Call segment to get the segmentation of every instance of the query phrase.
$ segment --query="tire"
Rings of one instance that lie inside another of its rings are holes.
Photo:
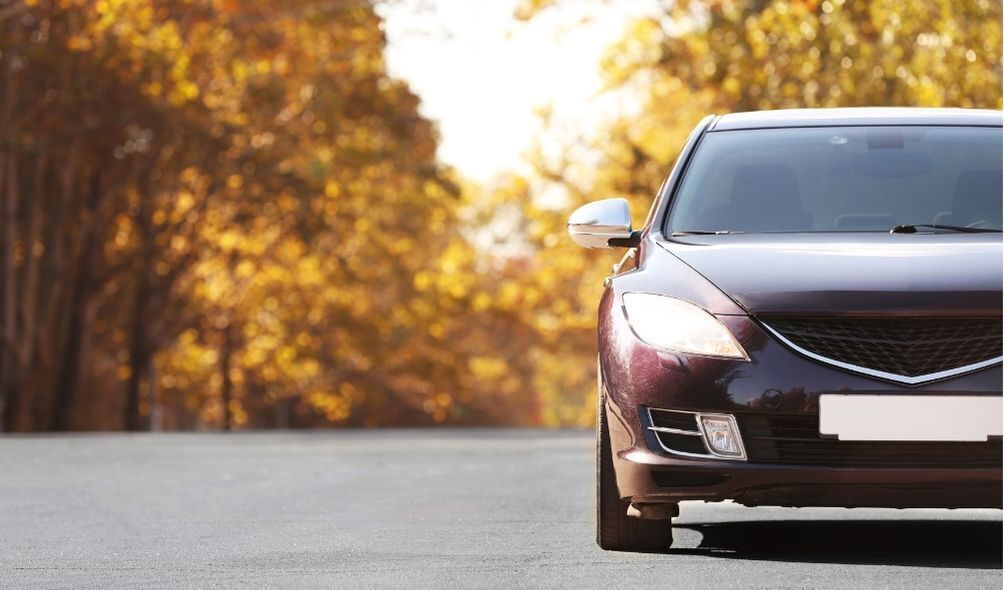
[[[657,553],[667,551],[672,542],[672,529],[668,520],[649,520],[627,516],[629,502],[622,500],[617,487],[613,463],[613,457],[606,416],[605,397],[601,386],[599,397],[599,405],[597,419],[596,471],[597,543],[603,550]]]

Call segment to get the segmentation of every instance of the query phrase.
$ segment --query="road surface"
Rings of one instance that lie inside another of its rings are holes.
[[[746,508],[731,504],[686,503],[676,524],[674,549],[667,555],[608,553],[594,545],[592,513],[593,463],[591,433],[579,431],[473,430],[397,430],[234,434],[99,435],[0,437],[0,588],[51,588],[234,587],[619,588],[772,587],[1001,588],[1001,513],[997,511],[796,509]]]

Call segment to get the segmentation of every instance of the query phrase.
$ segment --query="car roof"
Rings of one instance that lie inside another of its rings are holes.
[[[734,113],[721,116],[710,126],[709,131],[723,131],[730,130],[805,127],[900,125],[965,126],[1001,126],[1004,121],[1004,112],[997,110],[949,108],[866,107],[856,108],[793,109]]]

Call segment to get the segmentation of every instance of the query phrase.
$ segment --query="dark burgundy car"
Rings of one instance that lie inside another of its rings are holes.
[[[585,205],[570,216],[569,231],[575,241],[587,247],[629,249],[606,284],[599,308],[597,487],[598,542],[605,549],[659,551],[672,543],[670,522],[682,500],[733,501],[749,506],[1000,507],[1002,496],[1002,112],[981,110],[883,109],[781,110],[707,117],[694,129],[641,230],[633,230],[626,200],[610,199]]]

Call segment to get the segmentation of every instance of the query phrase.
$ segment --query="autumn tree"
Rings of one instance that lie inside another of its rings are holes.
[[[260,3],[248,1],[16,0],[0,4],[0,96],[4,96],[0,164],[3,171],[0,310],[0,405],[5,430],[86,428],[207,427],[520,421],[529,391],[519,379],[519,359],[511,366],[486,344],[500,333],[519,334],[516,317],[485,303],[491,280],[478,277],[471,246],[458,232],[463,203],[456,179],[436,159],[437,130],[418,113],[418,99],[405,84],[386,75],[380,21],[370,1]]]

